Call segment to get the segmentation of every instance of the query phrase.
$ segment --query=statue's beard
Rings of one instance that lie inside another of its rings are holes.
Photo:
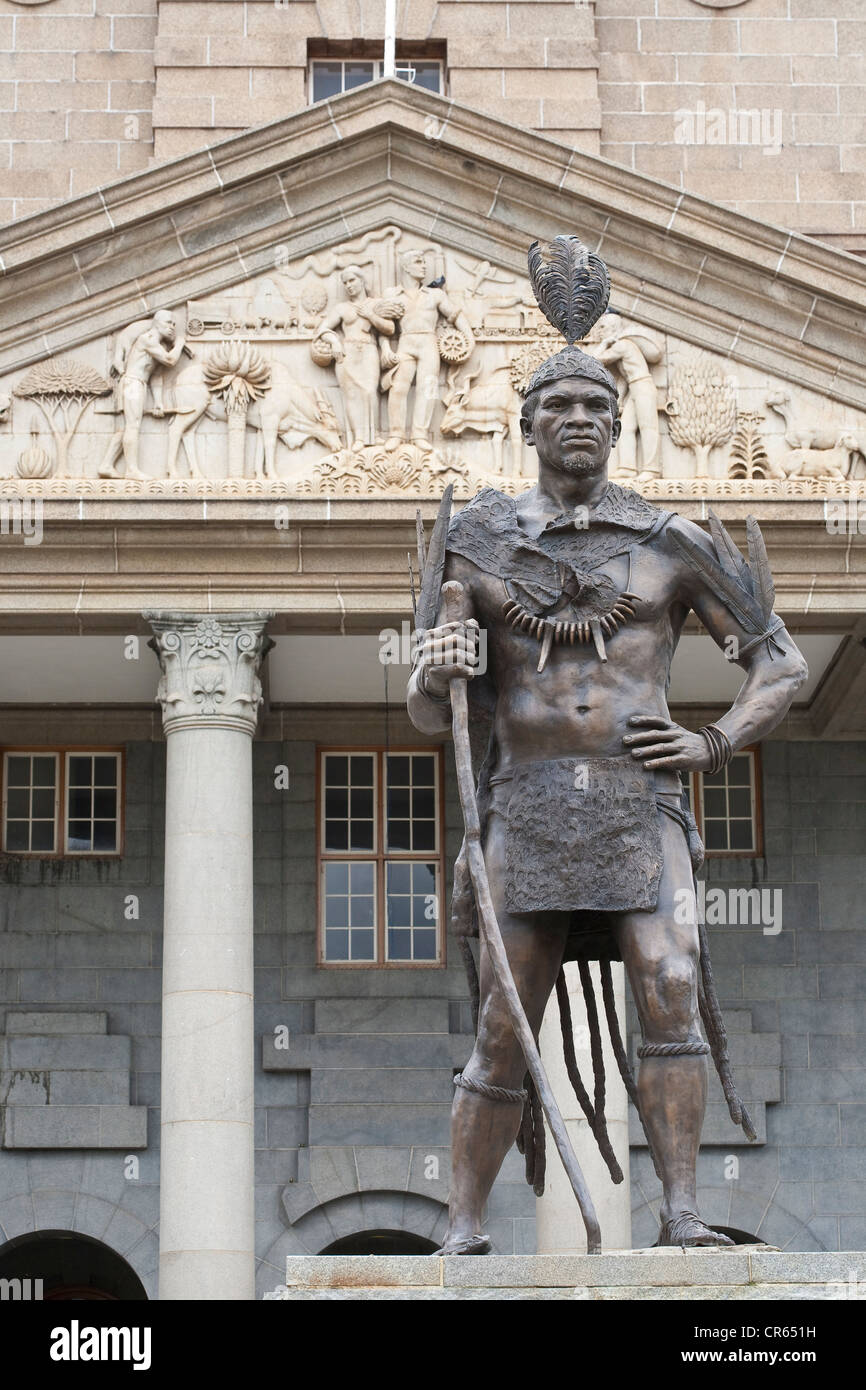
[[[596,475],[603,471],[606,460],[593,453],[578,453],[560,457],[556,462],[557,469],[574,477],[586,477]]]

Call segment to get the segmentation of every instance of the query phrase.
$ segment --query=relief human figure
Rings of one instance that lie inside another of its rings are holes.
[[[117,478],[124,476],[117,471],[116,465],[122,454],[128,478],[147,480],[149,476],[139,469],[139,451],[140,433],[149,387],[152,387],[153,404],[151,413],[160,419],[165,413],[162,392],[162,374],[155,369],[175,367],[185,347],[185,337],[178,334],[175,316],[169,310],[157,310],[151,322],[140,321],[129,326],[118,338],[110,374],[118,378],[117,399],[124,420],[123,427],[113,435],[98,473],[101,478]]]
[[[721,769],[737,750],[765,738],[781,720],[807,674],[804,660],[772,608],[772,583],[759,533],[752,522],[748,566],[714,518],[712,535],[607,479],[608,458],[620,434],[616,383],[598,360],[570,345],[535,371],[521,412],[524,440],[539,454],[538,484],[517,499],[487,488],[462,509],[449,528],[443,578],[462,584],[466,613],[446,622],[444,605],[421,648],[406,697],[412,722],[426,735],[442,735],[451,728],[451,680],[466,679],[492,710],[492,736],[478,788],[485,862],[495,911],[521,1002],[536,1038],[563,961],[624,961],[643,1031],[636,1099],[663,1186],[660,1245],[731,1245],[699,1218],[695,1170],[707,1092],[709,1051],[722,1077],[731,1078],[703,929],[694,906],[693,871],[703,854],[694,822],[682,798],[682,775]],[[526,1065],[481,939],[479,1027],[474,1052],[456,1082],[452,1121],[453,1181],[445,1253],[476,1254],[491,1249],[481,1223],[488,1194],[521,1125]],[[672,657],[691,609],[720,648],[735,652],[746,679],[732,705],[716,724],[694,733],[672,721],[666,700]],[[454,920],[459,935],[472,936],[472,896],[457,860]],[[479,627],[486,631],[487,671],[476,680]],[[751,1121],[735,1092],[728,1105],[752,1137]]]
[[[423,251],[407,251],[400,259],[405,277],[412,283],[399,291],[404,308],[399,337],[395,349],[384,353],[386,372],[382,386],[388,389],[388,411],[389,425],[386,449],[393,451],[408,439],[422,449],[430,451],[432,414],[439,395],[440,355],[437,336],[440,318],[452,324],[466,336],[468,356],[474,346],[474,336],[466,313],[451,301],[441,285],[424,284],[427,273],[425,257]],[[415,392],[411,423],[408,418],[408,395],[414,383]]]
[[[649,367],[661,359],[662,349],[640,328],[626,329],[619,314],[606,313],[597,327],[599,342],[589,347],[591,354],[604,364],[617,369],[626,382],[621,414],[621,435],[617,445],[618,475],[644,481],[662,476],[659,451],[658,400],[657,389]],[[640,470],[638,466],[638,444],[640,444]]]
[[[344,404],[348,445],[357,450],[376,443],[378,431],[380,360],[379,334],[389,338],[395,332],[395,322],[403,313],[403,305],[396,298],[374,299],[368,295],[363,273],[358,266],[350,265],[341,270],[340,277],[346,296],[318,325],[312,346],[313,358],[321,363],[333,361]]]

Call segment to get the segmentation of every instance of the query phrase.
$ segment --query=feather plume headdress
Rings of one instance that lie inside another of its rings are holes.
[[[610,281],[605,263],[599,256],[588,250],[576,235],[558,235],[549,242],[534,241],[528,251],[529,276],[534,295],[545,317],[564,337],[568,346],[545,361],[531,376],[527,395],[554,381],[575,376],[595,381],[607,388],[616,403],[617,389],[612,376],[600,362],[576,346],[588,333],[607,308],[610,296]]]

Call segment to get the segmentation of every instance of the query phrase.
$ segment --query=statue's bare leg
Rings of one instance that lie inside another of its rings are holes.
[[[642,1025],[645,1043],[700,1045],[698,995],[699,943],[695,914],[684,912],[677,892],[692,890],[692,872],[686,843],[679,825],[662,815],[664,859],[657,911],[622,914],[614,928]],[[731,1244],[730,1239],[711,1230],[697,1216],[696,1165],[707,1094],[707,1055],[688,1054],[644,1057],[640,1064],[638,1090],[643,1116],[662,1175],[664,1193],[661,1209],[662,1243],[694,1245]]]
[[[522,1103],[495,1100],[457,1086],[452,1113],[452,1178],[449,1231],[442,1249],[447,1253],[481,1233],[484,1209],[495,1178],[518,1133],[522,1114]],[[490,813],[485,857],[495,908],[514,979],[529,1022],[536,1036],[562,961],[567,933],[567,917],[563,914],[509,914],[503,904],[504,859],[504,820],[498,813]],[[463,1071],[470,1081],[517,1091],[523,1087],[526,1064],[503,1001],[495,985],[487,954],[482,946],[480,966],[481,1003],[478,1035],[472,1056]]]

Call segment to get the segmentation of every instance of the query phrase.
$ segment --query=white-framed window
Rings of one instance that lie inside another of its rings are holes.
[[[689,798],[707,855],[759,857],[763,853],[760,784],[760,749],[746,748],[736,753],[726,767],[714,774],[703,772],[689,774]]]
[[[444,958],[440,900],[444,871],[441,790],[442,784],[441,751],[434,749],[320,749],[319,766],[319,962],[329,966],[437,966]]]
[[[6,749],[3,754],[3,805],[2,848],[6,854],[52,856],[99,856],[120,854],[122,845],[123,754],[120,750],[77,749]]]
[[[378,58],[323,58],[311,60],[309,67],[309,100],[311,104],[334,97],[380,78],[383,72],[383,60]],[[395,69],[397,78],[437,93],[443,92],[443,62],[438,59],[411,59],[397,58]]]

